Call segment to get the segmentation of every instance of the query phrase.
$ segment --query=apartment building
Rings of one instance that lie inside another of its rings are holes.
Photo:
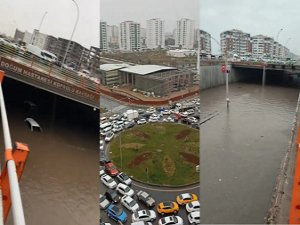
[[[251,37],[252,49],[252,56],[256,58],[259,58],[264,56],[271,57],[273,56],[273,50],[274,40],[273,38],[262,35],[256,35]]]
[[[164,21],[158,18],[154,18],[154,19],[147,20],[146,37],[146,45],[148,49],[154,49],[161,48],[165,48],[165,26]]]
[[[221,49],[222,55],[229,54],[236,54],[240,56],[243,56],[251,54],[251,47],[250,34],[248,33],[244,33],[243,31],[235,29],[225,31],[220,34],[221,43]]]
[[[203,30],[197,30],[197,36],[200,35],[200,52],[201,54],[210,55],[211,53],[211,35],[207,32]],[[197,39],[198,41],[198,36]]]
[[[105,51],[109,50],[108,49],[108,42],[107,27],[107,23],[103,21],[100,21],[100,50]]]
[[[195,37],[194,32],[195,34],[195,25],[194,21],[190,19],[183,18],[178,21],[177,22],[176,27],[175,42],[175,46],[180,48],[189,49],[193,49],[194,45]]]
[[[115,25],[107,25],[107,36],[108,48],[119,48],[119,27]]]
[[[120,22],[119,37],[119,47],[121,51],[131,51],[140,50],[141,48],[141,29],[140,24],[132,21],[125,21],[121,23]]]

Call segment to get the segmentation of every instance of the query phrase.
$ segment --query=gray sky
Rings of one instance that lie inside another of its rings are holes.
[[[281,28],[283,29],[280,33],[278,38],[280,43],[285,44],[287,41],[287,47],[294,53],[300,55],[300,0],[201,0],[200,5],[200,27],[212,35],[215,39],[220,40],[220,33],[224,31],[236,28],[253,35],[262,34],[275,38]],[[219,53],[218,50],[217,44],[212,40],[213,49],[214,53]],[[290,41],[287,40],[291,37]]]
[[[77,13],[76,7],[72,0],[0,0],[0,13],[1,17],[0,24],[0,33],[4,33],[10,35],[14,34],[16,27],[23,31],[27,30],[32,33],[33,30],[38,28],[44,14],[47,11],[45,18],[41,27],[41,32],[52,35],[56,37],[62,37],[68,39],[70,38],[75,24]],[[99,10],[100,12],[99,4],[100,0],[76,0],[80,10],[78,24],[74,35],[73,40],[88,48],[92,45],[99,47]]]
[[[173,30],[176,26],[176,21],[182,18],[187,18],[195,20],[198,24],[199,18],[199,0],[101,0],[100,18],[108,23],[108,25],[118,25],[122,22],[126,20],[132,20],[141,23],[142,28],[146,28],[146,20],[154,18],[160,18],[165,21],[165,29],[167,32]]]

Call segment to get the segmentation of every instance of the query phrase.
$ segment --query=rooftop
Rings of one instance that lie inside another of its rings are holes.
[[[165,70],[175,70],[178,68],[172,67],[163,66],[157,65],[138,65],[136,66],[132,66],[125,68],[121,69],[120,71],[132,73],[142,75],[144,75],[148,74]]]
[[[100,70],[106,71],[110,71],[119,69],[131,66],[129,65],[124,63],[122,64],[104,64],[100,65]]]

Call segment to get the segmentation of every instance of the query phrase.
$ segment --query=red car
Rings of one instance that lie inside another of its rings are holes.
[[[109,161],[105,163],[105,170],[106,174],[110,175],[111,176],[116,176],[119,172],[118,170],[112,162]]]

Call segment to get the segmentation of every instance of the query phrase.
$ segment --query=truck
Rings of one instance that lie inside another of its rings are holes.
[[[54,54],[48,51],[42,49],[37,46],[31,44],[27,44],[26,47],[27,53],[31,54],[32,55],[36,56],[49,62],[51,62],[53,63],[57,61],[57,56]]]
[[[131,121],[137,118],[138,118],[139,114],[137,110],[129,109],[130,110],[125,110],[127,111],[123,113],[123,117],[127,118],[128,121]]]

